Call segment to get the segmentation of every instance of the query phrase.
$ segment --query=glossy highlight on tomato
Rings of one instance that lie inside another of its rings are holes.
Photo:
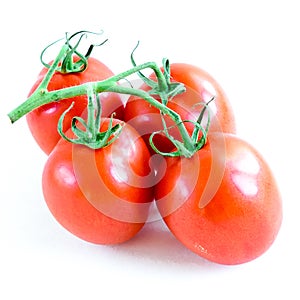
[[[70,106],[74,102],[73,108],[66,114],[64,124],[64,129],[67,130],[70,128],[71,121],[74,116],[80,116],[87,106],[87,97],[84,95],[58,101],[43,105],[36,109],[26,115],[27,122],[30,130],[35,140],[42,150],[47,154],[49,154],[60,139],[60,135],[57,131],[57,125],[60,117]],[[78,85],[89,82],[104,80],[114,75],[112,71],[104,64],[98,60],[92,57],[88,58],[88,67],[84,72],[64,74],[57,72],[53,75],[48,86],[48,90],[51,91],[58,90],[64,88]],[[115,117],[119,119],[123,119],[123,112],[124,106],[120,96],[115,93],[107,93],[101,93],[102,117],[110,117],[112,113],[116,113]],[[45,66],[41,71],[37,80],[29,92],[29,96],[35,91],[48,71],[48,70]],[[74,61],[78,60],[75,56]]]
[[[127,241],[137,234],[144,225],[147,219],[149,206],[153,199],[152,174],[149,165],[150,154],[143,140],[130,125],[123,124],[122,132],[113,143],[103,148],[94,150],[82,145],[73,144],[61,139],[51,153],[46,163],[43,174],[43,191],[45,200],[52,214],[61,225],[74,235],[86,241],[98,244],[117,244]],[[101,131],[107,130],[111,119],[102,119]],[[114,119],[113,125],[122,123],[118,119]]]
[[[161,214],[167,226],[180,242],[195,253],[204,258],[220,264],[234,265],[248,262],[262,255],[273,243],[278,233],[282,220],[282,206],[280,193],[274,177],[268,165],[261,155],[251,145],[234,135],[215,133],[210,136],[208,143],[191,158],[167,158],[167,171],[162,180],[155,186],[155,197]]]

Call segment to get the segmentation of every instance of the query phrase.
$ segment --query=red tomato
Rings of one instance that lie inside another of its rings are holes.
[[[183,120],[190,120],[197,121],[199,115],[204,106],[198,104],[207,104],[214,96],[215,98],[208,106],[211,118],[210,132],[221,131],[231,133],[235,133],[235,121],[233,112],[231,106],[225,93],[215,79],[211,77],[208,73],[197,67],[192,65],[181,63],[175,63],[170,65],[171,75],[171,82],[180,82],[184,84],[187,91],[170,99],[167,106],[179,114]],[[131,96],[125,106],[124,116],[124,120],[129,123],[138,130],[148,144],[149,137],[152,132],[162,130],[163,128],[159,110],[152,106],[144,100],[135,96]],[[164,134],[155,135],[154,142],[158,149],[162,151],[169,152],[174,147],[165,136]],[[174,128],[169,131],[175,138],[180,139],[178,129]],[[166,122],[168,126],[176,125],[170,118],[165,117]],[[191,133],[194,127],[192,123],[185,123],[187,129]],[[142,91],[151,89],[145,83],[141,87]],[[205,119],[203,125],[207,125]],[[154,78],[152,74],[151,78]]]
[[[73,107],[66,115],[64,123],[64,129],[66,130],[70,128],[71,120],[74,116],[80,116],[87,106],[87,96],[78,96],[75,97],[44,105],[38,108],[26,115],[28,125],[33,136],[38,144],[45,153],[49,154],[60,139],[60,136],[57,131],[57,125],[59,118],[64,111],[68,109],[73,101],[75,101],[75,105]],[[87,82],[104,80],[114,75],[108,67],[96,59],[94,58],[88,58],[88,67],[84,72],[78,73],[73,73],[64,74],[57,72],[52,77],[48,86],[48,90],[51,91],[82,84]],[[116,118],[123,119],[123,104],[119,95],[115,93],[101,93],[102,117],[108,117],[114,112],[116,112]],[[30,91],[29,96],[33,93],[41,82],[48,70],[47,68],[43,68],[40,73],[37,80]]]
[[[163,179],[156,185],[155,196],[160,212],[165,222],[173,234],[188,248],[202,257],[221,264],[241,264],[252,260],[260,256],[270,247],[278,233],[282,219],[282,207],[280,194],[275,180],[270,169],[263,158],[252,146],[235,136],[230,134],[221,135],[216,133],[209,136],[209,142],[190,159],[182,158],[167,158],[167,167]]]
[[[153,198],[152,175],[149,165],[149,152],[143,140],[133,128],[125,124],[119,136],[112,144],[97,150],[93,150],[85,146],[73,144],[61,139],[51,153],[45,166],[43,174],[43,191],[45,200],[51,212],[58,222],[69,231],[81,239],[98,244],[115,244],[125,242],[134,236],[143,226],[147,219],[148,209]],[[101,131],[106,130],[108,126],[109,120],[105,118],[102,122]],[[115,119],[113,125],[122,122]]]

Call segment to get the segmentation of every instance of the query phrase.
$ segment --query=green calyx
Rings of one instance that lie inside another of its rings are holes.
[[[183,156],[187,158],[191,157],[205,145],[207,140],[207,136],[210,124],[210,114],[208,109],[208,116],[207,123],[205,127],[203,127],[202,123],[205,111],[207,111],[209,103],[214,100],[214,96],[207,104],[200,103],[198,104],[204,106],[200,113],[198,118],[196,122],[189,120],[182,121],[181,124],[177,124],[168,128],[163,118],[162,119],[164,129],[159,131],[154,132],[150,135],[149,142],[151,146],[155,152],[164,156],[174,157],[179,156]],[[188,148],[185,139],[183,142],[176,140],[173,136],[169,134],[169,130],[176,126],[182,125],[185,123],[191,123],[194,125],[194,129],[190,138],[189,139],[190,144]],[[155,135],[160,134],[165,135],[174,146],[176,150],[171,152],[163,152],[158,149],[155,145],[153,140]]]
[[[148,85],[151,89],[148,94],[154,95],[158,95],[162,102],[165,106],[167,104],[168,100],[177,95],[185,92],[185,88],[183,84],[178,82],[171,82],[171,76],[169,60],[164,58],[162,62],[164,72],[156,72],[157,81],[151,79],[147,77],[141,72],[137,72],[137,73],[144,83]],[[138,42],[136,46],[133,50],[131,54],[131,61],[133,66],[137,66],[133,55],[139,45]]]
[[[102,31],[98,33],[87,31],[80,31],[73,34],[69,37],[66,32],[65,38],[57,40],[46,47],[42,52],[40,56],[40,61],[46,68],[50,69],[50,65],[44,61],[44,56],[46,51],[52,46],[60,41],[65,40],[65,45],[67,45],[66,50],[63,57],[61,57],[61,63],[56,67],[55,71],[59,72],[63,74],[74,73],[79,73],[84,71],[88,66],[88,59],[92,52],[95,46],[100,46],[107,42],[107,39],[99,44],[91,44],[87,51],[84,55],[79,52],[78,48],[83,38],[89,34],[100,35],[103,33]],[[71,41],[79,36],[77,43],[73,46],[71,45]],[[75,59],[76,55],[78,57]]]
[[[63,130],[63,122],[66,115],[72,108],[74,104],[74,101],[71,105],[61,116],[58,123],[58,131],[61,136],[66,140],[74,144],[79,144],[84,145],[92,149],[99,149],[107,146],[114,142],[121,132],[122,128],[122,124],[117,124],[113,127],[113,115],[110,119],[109,125],[107,130],[103,132],[100,132],[101,120],[101,109],[100,98],[99,94],[95,92],[91,87],[87,91],[88,101],[87,112],[88,114],[86,122],[83,118],[77,116],[72,118],[71,125],[71,130],[75,137],[76,138],[71,138],[66,135]]]

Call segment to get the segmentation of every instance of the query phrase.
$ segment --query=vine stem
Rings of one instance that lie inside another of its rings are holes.
[[[89,94],[93,91],[95,94],[107,91],[123,94],[128,94],[137,96],[143,99],[158,109],[164,114],[169,116],[177,125],[182,137],[183,141],[185,156],[190,157],[195,151],[195,144],[189,135],[179,115],[168,107],[163,103],[157,100],[145,91],[127,87],[123,87],[117,84],[117,82],[133,74],[138,73],[142,70],[149,68],[153,70],[157,78],[159,89],[164,91],[168,89],[168,83],[165,76],[155,62],[149,62],[141,64],[121,73],[101,81],[90,82],[75,86],[65,88],[53,91],[48,91],[47,87],[51,79],[60,63],[65,56],[69,48],[69,44],[65,43],[50,67],[44,78],[34,93],[24,102],[12,111],[7,114],[12,123],[15,122],[28,113],[37,108],[43,105],[69,98]]]
[[[152,62],[148,62],[143,64],[103,81],[91,82],[76,86],[65,88],[55,91],[48,92],[44,87],[45,85],[44,80],[41,84],[39,89],[34,93],[23,103],[8,114],[11,121],[13,123],[34,109],[43,105],[64,99],[87,94],[92,88],[97,94],[105,91],[123,94],[128,94],[137,96],[145,100],[153,106],[160,110],[163,113],[169,116],[177,125],[182,137],[187,150],[193,152],[194,148],[194,144],[187,131],[179,115],[175,112],[150,95],[145,91],[137,89],[125,87],[116,84],[119,80],[137,72],[138,71],[149,67],[155,70],[156,68],[160,71],[156,64]],[[50,74],[52,68],[48,70]],[[44,78],[48,81],[48,76]]]
[[[47,86],[53,75],[56,67],[57,67],[64,52],[66,45],[64,46],[60,52],[56,59],[51,66],[40,85],[34,93],[24,102],[16,108],[7,114],[12,123],[15,122],[25,115],[31,111],[43,105],[64,99],[70,98],[81,95],[85,95],[92,85],[93,90],[98,93],[106,91],[113,86],[120,80],[126,78],[126,77],[146,68],[150,68],[154,71],[162,85],[166,84],[163,76],[161,72],[156,63],[152,62],[145,63],[126,71],[102,81],[91,82],[54,91],[49,92],[47,89]]]
[[[181,118],[176,112],[172,110],[150,95],[146,91],[119,86],[113,86],[109,88],[108,87],[106,91],[115,92],[123,94],[128,94],[137,96],[145,100],[154,107],[160,110],[163,114],[167,115],[174,121],[178,128],[181,134],[181,136],[183,140],[184,145],[187,151],[183,155],[187,157],[192,156],[192,155],[195,151],[194,143],[187,131]]]

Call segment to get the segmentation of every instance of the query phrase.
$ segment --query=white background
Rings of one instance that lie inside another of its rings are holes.
[[[231,0],[183,1],[75,1],[3,1],[1,9],[1,98],[0,115],[1,129],[0,166],[1,170],[0,225],[0,299],[164,299],[270,299],[300,299],[298,272],[300,266],[299,229],[299,128],[300,34],[299,1],[283,0],[235,1]],[[139,63],[153,60],[160,64],[162,58],[167,57],[173,62],[185,62],[198,65],[215,77],[225,90],[233,106],[237,121],[239,135],[253,144],[265,157],[271,166],[277,179],[283,197],[284,219],[281,230],[275,243],[263,256],[252,262],[237,266],[224,266],[213,264],[198,257],[182,247],[160,223],[148,224],[134,240],[120,246],[98,246],[83,242],[65,231],[51,216],[44,202],[41,189],[41,174],[47,157],[40,151],[30,134],[24,118],[11,126],[6,114],[25,99],[40,69],[39,54],[46,45],[63,36],[65,32],[103,29],[110,42],[95,51],[94,55],[108,65],[116,74],[130,67],[129,55],[138,40],[142,41],[135,58]]]

